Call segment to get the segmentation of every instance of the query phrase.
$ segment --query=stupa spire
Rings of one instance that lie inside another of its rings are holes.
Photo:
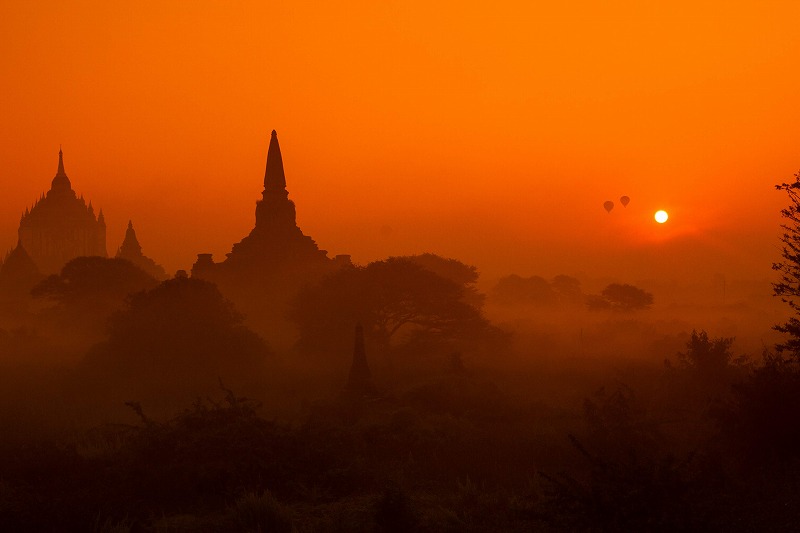
[[[282,157],[277,137],[277,131],[272,130],[268,151],[264,183],[265,192],[284,192],[286,189],[286,184]]]
[[[163,268],[148,257],[143,255],[141,246],[136,235],[132,222],[129,220],[124,240],[117,252],[116,257],[127,260],[157,279],[162,279],[166,278],[166,274]]]
[[[51,183],[51,190],[56,191],[71,191],[71,184],[66,174],[63,161],[63,153],[60,145],[59,154],[59,158],[57,172]]]
[[[124,240],[117,255],[127,258],[139,256],[142,255],[140,243],[139,244],[131,219],[129,221]]]
[[[57,175],[66,175],[63,162],[63,153],[61,145],[60,144],[59,151],[59,160],[57,172]]]

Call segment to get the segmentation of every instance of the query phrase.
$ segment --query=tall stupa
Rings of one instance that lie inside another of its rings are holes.
[[[234,244],[224,260],[218,263],[214,262],[211,254],[199,254],[191,272],[191,276],[216,283],[222,292],[246,317],[250,326],[268,338],[273,346],[289,347],[294,342],[293,325],[286,319],[286,313],[301,288],[314,282],[337,269],[352,266],[349,255],[338,255],[334,258],[329,258],[326,251],[320,249],[312,238],[304,234],[297,225],[295,205],[289,197],[281,152],[276,131],[272,131],[268,150],[263,192],[256,204],[254,229],[239,242]]]
[[[281,151],[276,131],[272,130],[270,138],[264,180],[264,188],[260,200],[256,201],[255,225],[251,232],[239,242],[233,245],[225,260],[219,263],[213,262],[211,254],[198,254],[198,258],[192,269],[192,276],[209,279],[223,285],[228,281],[260,278],[271,273],[287,270],[293,272],[326,270],[335,265],[349,263],[349,256],[340,255],[333,259],[328,258],[326,251],[320,249],[312,238],[304,234],[297,225],[295,203],[289,199]]]

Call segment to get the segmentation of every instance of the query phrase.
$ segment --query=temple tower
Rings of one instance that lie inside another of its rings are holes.
[[[60,149],[57,172],[51,183],[51,188],[36,201],[30,210],[26,209],[21,219],[18,234],[20,242],[42,274],[58,273],[63,265],[73,258],[81,256],[106,256],[106,227],[102,209],[97,217],[90,202],[88,206],[82,196],[78,198],[65,171],[63,159],[63,153]]]
[[[271,133],[264,179],[264,187],[261,200],[257,201],[255,226],[249,235],[234,245],[225,262],[231,264],[233,268],[240,265],[259,263],[262,267],[267,265],[303,262],[325,263],[329,261],[326,250],[320,250],[312,238],[303,234],[296,222],[296,211],[294,202],[289,199],[282,157],[276,130]]]
[[[304,234],[297,225],[295,203],[289,199],[282,155],[277,134],[273,129],[270,136],[262,191],[255,207],[255,225],[248,235],[232,246],[224,261],[215,263],[211,254],[201,253],[192,267],[191,276],[217,283],[221,291],[247,318],[248,324],[258,332],[270,338],[272,345],[288,349],[296,342],[294,326],[286,317],[288,307],[301,288],[315,282],[334,270],[352,265],[348,256],[338,256],[334,259],[328,258],[326,251],[320,249],[312,238]]]
[[[295,203],[289,199],[282,156],[276,131],[272,130],[270,138],[261,199],[256,202],[255,225],[251,232],[234,246],[223,262],[215,264],[208,254],[198,254],[198,260],[192,268],[193,276],[211,279],[225,285],[224,278],[234,276],[238,278],[256,275],[260,277],[271,271],[302,268],[327,268],[335,262],[328,258],[326,250],[320,250],[312,238],[305,235],[297,225]]]
[[[124,240],[116,254],[116,258],[126,259],[155,278],[161,280],[166,279],[167,276],[165,270],[152,259],[146,256],[142,252],[142,248],[138,240],[131,221],[129,221]]]

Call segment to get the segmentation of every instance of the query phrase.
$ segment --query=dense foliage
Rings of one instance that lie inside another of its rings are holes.
[[[777,190],[785,192],[789,200],[789,205],[780,212],[785,221],[782,225],[783,232],[781,236],[782,248],[782,261],[773,264],[773,269],[780,273],[780,280],[774,284],[774,294],[789,306],[793,314],[782,324],[777,325],[776,329],[788,336],[785,342],[780,343],[776,348],[781,352],[787,352],[796,359],[800,359],[800,188],[800,173],[796,173],[794,182],[788,183],[782,183],[776,186]]]
[[[351,332],[356,322],[363,324],[366,338],[374,343],[382,353],[387,353],[394,345],[428,339],[434,336],[441,342],[461,337],[495,333],[474,302],[476,298],[471,285],[474,281],[473,270],[469,267],[456,268],[449,262],[442,263],[428,258],[422,262],[446,266],[452,277],[459,278],[461,283],[440,275],[420,265],[420,255],[410,258],[396,257],[370,263],[364,267],[345,268],[300,292],[289,315],[300,328],[300,345],[309,350],[349,352],[352,341]]]
[[[263,363],[270,353],[264,341],[242,324],[243,319],[213,284],[201,280],[179,277],[163,282],[151,290],[137,293],[131,296],[126,307],[111,317],[108,329],[108,338],[91,349],[80,368],[82,374],[96,381],[97,387],[107,389],[117,397],[124,393],[130,398],[165,397],[168,390],[178,395],[202,395],[215,388],[219,379],[242,388],[263,370]]]
[[[585,302],[590,310],[606,310],[624,312],[630,312],[649,309],[653,302],[653,295],[635,286],[628,284],[624,284],[612,283],[605,287],[600,295],[590,295]]]

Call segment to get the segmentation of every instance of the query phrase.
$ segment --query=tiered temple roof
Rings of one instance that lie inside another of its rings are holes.
[[[40,271],[45,274],[57,273],[71,259],[81,256],[106,256],[106,227],[102,209],[96,217],[91,202],[87,205],[82,195],[77,196],[65,171],[63,159],[63,153],[60,149],[57,172],[51,183],[51,189],[39,198],[30,209],[26,209],[21,218],[19,229],[19,240]]]

